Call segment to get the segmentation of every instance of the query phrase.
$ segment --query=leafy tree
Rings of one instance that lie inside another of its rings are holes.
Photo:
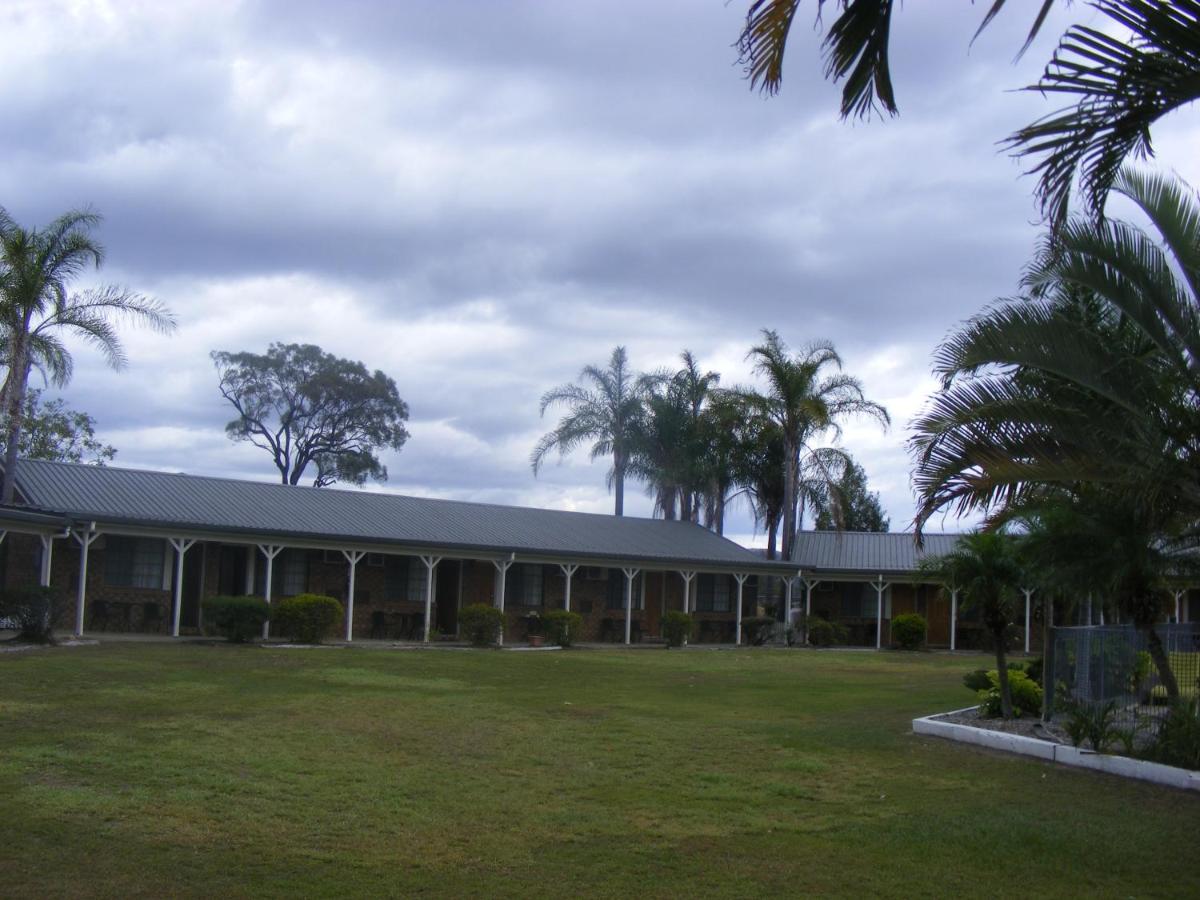
[[[850,416],[866,416],[886,426],[891,421],[884,407],[866,399],[858,379],[838,371],[830,375],[823,374],[831,367],[840,370],[842,361],[830,342],[814,342],[795,356],[774,330],[763,330],[764,341],[751,349],[746,358],[754,360],[755,371],[767,380],[767,392],[746,391],[741,394],[747,405],[776,424],[783,442],[784,466],[784,496],[782,518],[784,559],[792,559],[796,533],[805,505],[840,478],[846,463],[845,453],[835,448],[818,446],[815,442],[829,435],[839,435],[841,421]]]
[[[978,608],[984,625],[991,634],[994,643],[1003,718],[1012,718],[1013,711],[1006,656],[1007,631],[1013,620],[1018,594],[1023,582],[1023,571],[1015,540],[1003,532],[978,532],[962,536],[953,552],[923,560],[921,568],[926,577],[957,587],[961,592],[963,609]]]
[[[868,491],[866,472],[851,459],[837,482],[829,487],[828,491],[817,498],[816,507],[815,528],[825,530],[841,529],[860,532],[888,532],[891,523],[883,512],[878,493]]]
[[[23,423],[19,445],[19,456],[23,458],[79,463],[86,462],[102,466],[114,458],[117,451],[113,446],[104,444],[95,437],[95,421],[89,414],[68,408],[63,400],[57,399],[42,403],[42,391],[28,388],[22,413]]]
[[[591,460],[611,455],[614,461],[607,480],[615,495],[615,515],[623,515],[624,486],[642,414],[647,385],[630,370],[625,347],[618,346],[613,350],[607,367],[585,366],[578,379],[582,384],[566,384],[552,389],[543,395],[540,406],[542,416],[551,406],[564,405],[569,409],[555,428],[540,439],[531,455],[531,465],[535,476],[551,451],[557,450],[560,458],[586,442],[591,442]]]
[[[72,295],[69,284],[90,268],[100,268],[105,254],[91,232],[100,224],[100,215],[90,211],[68,211],[43,229],[23,229],[0,207],[0,342],[7,371],[0,395],[0,405],[5,415],[5,478],[0,503],[12,503],[18,455],[20,451],[30,372],[38,366],[55,386],[64,386],[71,378],[73,361],[60,336],[65,331],[98,348],[112,368],[120,370],[127,361],[112,318],[126,318],[164,332],[174,331],[175,319],[161,303],[117,286],[101,286]]]
[[[1037,193],[1055,224],[1063,222],[1076,172],[1093,209],[1099,211],[1123,159],[1150,154],[1150,126],[1166,114],[1200,97],[1200,0],[1094,0],[1090,5],[1118,30],[1128,30],[1130,38],[1107,33],[1102,22],[1095,27],[1076,24],[1064,34],[1040,81],[1028,90],[1076,98],[1075,102],[1012,134],[1007,143],[1019,156],[1041,158],[1032,170],[1039,175]],[[891,76],[889,52],[894,0],[836,0],[840,11],[824,38],[825,78],[844,82],[841,106],[842,118],[869,116],[877,104],[892,116],[899,111]],[[752,0],[737,47],[751,85],[773,94],[781,88],[786,44],[802,0]],[[1022,54],[1039,32],[1055,0],[1039,0]],[[976,35],[1005,7],[1005,0],[992,0]],[[830,0],[817,0],[818,15]]]
[[[405,427],[409,412],[392,379],[380,371],[370,372],[363,363],[337,357],[314,345],[272,343],[265,354],[215,351],[210,355],[220,375],[219,389],[238,414],[226,427],[227,436],[233,441],[246,441],[269,452],[284,484],[298,485],[310,463],[317,468],[313,486],[325,486],[338,481],[362,486],[368,478],[381,483],[389,477],[376,452],[385,449],[399,451],[410,436]]]

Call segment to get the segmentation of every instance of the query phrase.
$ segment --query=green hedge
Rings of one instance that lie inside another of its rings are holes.
[[[670,647],[677,647],[682,645],[692,634],[694,627],[694,619],[689,615],[679,610],[671,610],[664,615],[662,623],[663,634]]]
[[[848,640],[849,634],[847,629],[839,623],[817,617],[810,620],[808,627],[808,643],[813,646],[820,647],[827,647],[839,644],[843,644]]]
[[[302,594],[282,599],[275,605],[270,620],[284,636],[297,643],[319,644],[345,616],[342,604],[333,597],[314,594]]]
[[[459,632],[475,646],[482,647],[496,643],[501,634],[504,622],[504,613],[495,607],[487,604],[471,604],[459,612]]]
[[[261,633],[262,626],[270,619],[270,608],[263,598],[251,596],[216,596],[203,599],[202,606],[206,630],[210,630],[225,637],[232,642],[246,642],[252,640]]]
[[[744,641],[755,646],[762,646],[769,638],[775,623],[774,619],[770,617],[756,617],[743,618],[742,627]]]
[[[891,635],[896,645],[903,650],[918,650],[925,644],[927,632],[927,624],[925,618],[915,613],[906,613],[895,616],[891,623]]]
[[[553,610],[548,612],[542,617],[547,638],[552,643],[564,647],[570,647],[582,629],[583,620],[580,614],[565,610]]]

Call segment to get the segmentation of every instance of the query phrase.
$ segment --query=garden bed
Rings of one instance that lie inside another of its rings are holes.
[[[913,719],[913,733],[944,738],[1067,765],[1183,789],[1200,791],[1200,772],[1127,757],[1100,753],[1075,747],[1063,742],[1061,732],[1055,734],[1053,724],[1044,727],[1040,736],[1032,736],[1036,728],[1033,719],[1026,720],[1028,733],[1023,733],[1020,719],[1009,721],[979,718],[977,707]]]

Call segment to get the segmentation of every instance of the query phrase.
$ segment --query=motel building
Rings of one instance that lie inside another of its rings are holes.
[[[742,643],[742,619],[767,612],[801,627],[807,614],[843,623],[852,646],[890,647],[890,619],[906,611],[926,617],[930,647],[976,649],[986,642],[976,616],[958,610],[957,592],[919,580],[920,556],[948,552],[955,535],[927,535],[920,550],[910,534],[802,532],[796,562],[773,561],[692,523],[495,505],[23,459],[16,473],[17,503],[0,509],[0,585],[45,584],[55,590],[55,627],[75,633],[130,632],[180,636],[204,634],[202,598],[219,595],[257,595],[270,601],[306,592],[333,596],[345,604],[344,640],[422,641],[456,637],[458,611],[471,603],[491,604],[506,612],[505,641],[525,641],[532,616],[564,607],[583,616],[581,640],[635,643],[660,637],[664,612],[684,609],[696,619],[695,643]],[[1027,590],[1023,637],[1027,648],[1040,646],[1039,630]],[[1175,618],[1190,620],[1186,595]]]

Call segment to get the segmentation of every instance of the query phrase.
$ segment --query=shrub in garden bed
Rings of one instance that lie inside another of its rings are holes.
[[[344,618],[343,605],[333,597],[314,594],[301,594],[283,599],[277,603],[271,616],[271,621],[287,637],[295,643],[317,644],[330,633],[336,624]]]
[[[53,643],[51,625],[54,590],[45,586],[34,585],[29,586],[9,588],[0,593],[0,619],[7,619],[18,629],[20,640],[41,643]]]
[[[848,630],[841,624],[821,618],[813,618],[809,624],[808,629],[808,641],[812,646],[821,647],[827,647],[845,643],[849,636]]]
[[[663,633],[669,647],[679,647],[692,635],[694,627],[694,622],[691,616],[681,611],[673,610],[668,612],[663,616],[662,627]]]
[[[504,614],[493,606],[485,604],[472,604],[461,610],[459,616],[459,630],[474,646],[483,647],[496,643],[501,633],[504,622]]]
[[[581,631],[583,622],[582,616],[578,613],[565,610],[552,610],[543,616],[546,638],[552,643],[564,647],[570,647]]]
[[[756,617],[745,618],[742,623],[743,631],[743,636],[746,642],[756,646],[761,646],[769,639],[775,620],[769,617]]]
[[[921,615],[914,613],[907,613],[895,616],[891,623],[891,633],[894,641],[900,649],[912,651],[920,649],[926,642],[927,627],[926,620]]]
[[[1008,679],[1014,714],[1018,716],[1026,714],[1036,716],[1040,714],[1042,703],[1042,690],[1022,669],[1013,669],[1008,672]],[[991,718],[1002,716],[998,674],[994,669],[987,673],[989,687],[978,692],[981,716]]]
[[[270,608],[264,599],[252,596],[215,596],[203,599],[202,606],[206,628],[226,637],[230,642],[245,642],[253,640],[261,631],[263,624],[270,619]]]

